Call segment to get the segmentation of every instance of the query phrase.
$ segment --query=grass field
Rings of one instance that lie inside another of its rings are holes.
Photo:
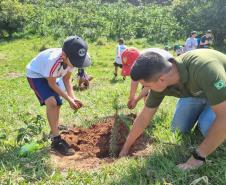
[[[176,166],[176,164],[183,162],[188,158],[193,147],[196,147],[203,139],[199,132],[195,130],[191,133],[186,135],[174,134],[170,132],[170,123],[176,103],[176,98],[166,98],[160,108],[151,125],[146,129],[145,134],[153,139],[153,150],[148,157],[141,157],[137,159],[128,157],[117,160],[117,162],[108,165],[100,169],[81,172],[77,171],[60,171],[52,166],[49,159],[49,149],[50,141],[43,142],[43,148],[39,151],[23,159],[17,155],[22,143],[17,143],[18,130],[31,123],[39,114],[44,120],[42,123],[43,129],[47,134],[49,130],[45,115],[45,108],[40,106],[29,86],[25,77],[25,66],[39,51],[40,47],[60,47],[60,42],[49,38],[33,38],[31,39],[22,39],[9,42],[2,42],[0,46],[0,152],[0,184],[51,184],[106,185],[110,184],[117,185],[176,184],[174,185],[201,184],[207,184],[222,185],[226,184],[226,167],[225,144],[209,157],[207,164],[196,170],[184,172],[180,171]],[[130,81],[128,77],[124,82],[120,76],[117,80],[113,80],[113,67],[112,63],[114,59],[116,43],[108,42],[103,39],[96,43],[89,43],[89,51],[92,57],[93,65],[87,69],[88,73],[94,76],[90,89],[83,91],[75,91],[75,95],[86,105],[76,113],[71,110],[66,101],[62,107],[61,116],[61,123],[68,125],[74,124],[78,126],[88,127],[98,120],[107,116],[114,115],[113,102],[118,95],[120,105],[126,105],[129,91]],[[154,47],[149,45],[143,40],[128,41],[127,45],[141,48]],[[144,103],[141,101],[135,110],[124,109],[120,110],[119,114],[136,113],[140,111]],[[37,140],[42,137],[41,133],[28,138],[30,140]],[[203,177],[208,178],[208,183],[204,182]]]

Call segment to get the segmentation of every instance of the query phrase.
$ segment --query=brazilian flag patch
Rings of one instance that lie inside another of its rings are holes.
[[[222,80],[220,80],[215,83],[214,84],[215,87],[219,90],[225,87],[226,87],[226,85],[224,81]]]

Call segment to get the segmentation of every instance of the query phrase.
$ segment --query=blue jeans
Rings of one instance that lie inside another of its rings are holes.
[[[176,108],[172,122],[171,127],[172,131],[178,130],[183,133],[190,131],[192,129],[196,122],[201,132],[205,137],[208,132],[209,128],[210,128],[214,121],[216,116],[215,114],[208,103],[207,99],[203,98],[198,98],[191,97],[187,98],[180,98],[177,103]]]

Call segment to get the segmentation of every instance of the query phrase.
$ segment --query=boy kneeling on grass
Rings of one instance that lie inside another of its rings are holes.
[[[87,54],[88,46],[86,42],[81,38],[77,36],[70,36],[65,40],[62,48],[52,48],[45,50],[40,53],[34,58],[31,61],[26,67],[27,71],[26,75],[31,88],[32,88],[36,95],[41,105],[46,105],[46,112],[48,121],[51,129],[51,133],[52,143],[51,145],[52,149],[58,152],[63,155],[74,155],[74,150],[60,137],[58,128],[59,120],[60,107],[62,104],[62,97],[69,102],[71,108],[75,110],[81,108],[82,104],[74,95],[71,82],[71,75],[74,67],[81,68],[89,66],[91,62],[89,57]],[[56,78],[62,77],[66,92],[59,88],[56,82]]]

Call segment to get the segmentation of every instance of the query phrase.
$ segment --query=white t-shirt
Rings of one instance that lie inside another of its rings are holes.
[[[172,54],[167,51],[163,49],[157,48],[147,48],[149,49],[144,49],[142,52],[142,53],[147,51],[152,52],[158,53],[160,55],[167,60],[171,59],[169,58],[174,58]]]
[[[127,48],[126,45],[122,44],[119,44],[116,49],[116,56],[117,54],[115,61],[117,64],[122,64],[122,61],[121,56],[124,50]]]
[[[194,38],[191,37],[187,39],[185,43],[185,49],[186,51],[190,51],[196,49],[198,44],[197,40],[198,39]]]
[[[68,66],[64,69],[63,65],[63,61],[61,57],[62,51],[62,49],[60,48],[51,48],[41,52],[34,58],[31,61],[26,67],[27,71],[26,76],[30,78],[40,78],[57,77],[61,77],[65,76],[68,72],[72,72],[74,68]]]

